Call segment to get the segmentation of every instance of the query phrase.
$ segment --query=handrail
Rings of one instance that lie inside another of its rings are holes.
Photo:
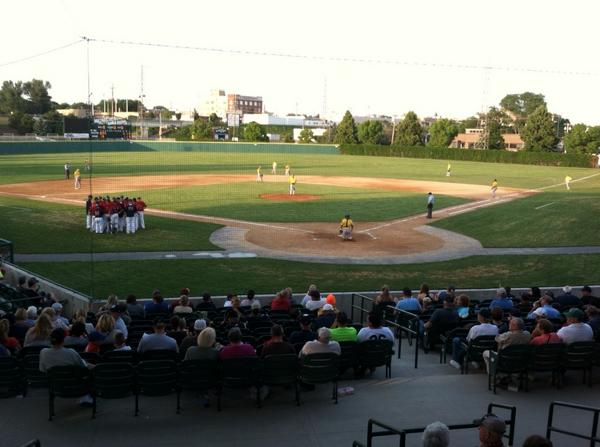
[[[375,302],[373,299],[364,295],[356,293],[352,293],[351,312],[351,319],[353,322],[355,321],[354,316],[354,309],[360,310],[360,323],[363,324],[364,322],[364,314],[367,313],[367,314],[371,311],[364,307],[365,300],[371,303]],[[355,305],[355,297],[360,297],[360,306]]]
[[[560,401],[552,401],[549,408],[548,419],[546,430],[546,438],[550,439],[553,432],[591,441],[590,442],[590,447],[596,446],[596,443],[600,443],[600,438],[597,436],[598,432],[598,425],[600,413],[600,408]],[[593,419],[591,431],[589,436],[553,426],[554,408],[556,406],[581,410],[593,413]]]
[[[425,432],[426,427],[400,429],[374,419],[369,419],[368,424],[367,443],[367,447],[372,447],[373,438],[377,437],[396,436],[400,436],[399,447],[406,447],[406,438],[408,434],[413,434]],[[516,415],[516,407],[499,404],[490,403],[487,408],[487,413],[490,414],[494,408],[506,409],[510,411],[510,419],[505,420],[505,423],[509,429],[507,434],[502,435],[508,439],[508,446],[511,447],[514,442],[515,425]],[[480,425],[480,420],[478,419],[472,422],[463,424],[455,424],[447,426],[449,430],[458,430],[462,429],[475,428]],[[374,431],[373,427],[378,427],[384,429],[379,431]]]
[[[398,336],[398,359],[402,358],[401,357],[402,333],[405,332],[415,337],[415,347],[414,368],[418,369],[419,347],[420,335],[418,330],[419,326],[418,324],[419,318],[418,316],[410,312],[387,305],[387,309],[393,311],[395,315],[402,315],[406,318],[405,321],[409,321],[408,325],[403,325],[397,322],[393,322],[389,320],[385,320],[385,322],[394,326],[399,330],[397,332]]]

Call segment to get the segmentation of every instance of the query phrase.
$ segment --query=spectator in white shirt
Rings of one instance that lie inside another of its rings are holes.
[[[477,318],[480,324],[471,327],[466,338],[467,342],[468,342],[480,336],[494,336],[498,335],[498,327],[495,325],[490,323],[491,317],[490,309],[484,308],[479,311]],[[465,353],[465,351],[462,346],[462,339],[459,337],[455,337],[452,342],[453,344],[452,359],[449,363],[457,369],[461,369],[461,363]]]
[[[557,334],[565,344],[569,344],[577,342],[582,342],[593,341],[594,336],[592,328],[587,324],[580,321],[585,317],[584,312],[576,308],[572,308],[564,314],[566,315],[568,325],[560,329]]]
[[[341,354],[341,347],[337,341],[331,341],[331,331],[327,328],[323,327],[317,330],[317,340],[307,342],[303,347],[299,355],[300,357],[307,355],[318,353],[333,353],[339,355]]]
[[[368,327],[365,327],[360,330],[357,335],[357,340],[359,343],[371,340],[379,340],[384,339],[389,341],[394,342],[394,335],[392,331],[387,327],[382,327],[382,315],[378,312],[371,312],[368,316]]]
[[[310,297],[311,295],[311,300],[307,302],[305,306],[307,310],[313,311],[319,309],[325,305],[326,301],[322,299],[321,298],[320,292],[318,290],[314,290],[309,293]]]
[[[310,292],[316,290],[317,290],[317,286],[313,284],[311,284],[308,289],[307,293],[306,294],[303,298],[301,302],[301,305],[305,307],[306,307],[306,303],[312,299],[310,295]]]

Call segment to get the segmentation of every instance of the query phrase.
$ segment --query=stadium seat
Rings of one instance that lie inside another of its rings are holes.
[[[92,418],[95,418],[97,410],[97,398],[108,399],[116,399],[131,396],[135,396],[135,405],[134,416],[137,416],[138,410],[138,400],[136,388],[136,379],[134,367],[130,363],[119,362],[117,363],[100,363],[92,370],[93,380],[92,390],[93,406]]]
[[[177,398],[176,412],[179,413],[180,407],[180,389],[178,381],[178,372],[176,363],[172,360],[149,360],[147,361],[142,361],[136,366],[138,389],[139,394],[152,397],[157,396],[165,396],[176,392]]]
[[[50,422],[55,414],[54,402],[56,397],[69,398],[80,398],[91,393],[91,373],[88,368],[79,366],[56,366],[48,370],[49,398],[49,418]]]
[[[306,355],[301,357],[301,363],[299,375],[300,382],[310,385],[322,384],[332,382],[333,385],[332,398],[337,405],[338,401],[338,388],[339,366],[339,355],[332,353],[319,353]]]

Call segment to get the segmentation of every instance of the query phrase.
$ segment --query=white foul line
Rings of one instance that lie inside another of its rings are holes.
[[[536,210],[552,205],[556,203],[557,202],[553,202],[549,203],[539,206],[535,208]]]

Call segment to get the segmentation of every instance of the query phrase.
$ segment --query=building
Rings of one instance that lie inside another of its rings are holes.
[[[277,116],[269,113],[251,114],[248,113],[243,115],[243,123],[255,122],[262,125],[294,126],[309,127],[323,127],[328,125],[327,121],[319,118],[307,118],[303,115],[299,115]]]
[[[321,137],[327,132],[327,128],[312,128],[311,130],[313,134],[313,137]],[[303,129],[301,128],[294,128],[293,131],[293,138],[295,142],[299,141],[300,137],[300,133],[301,133]]]
[[[210,91],[209,95],[200,104],[198,110],[198,114],[201,116],[209,116],[214,113],[221,119],[225,119],[227,115],[227,96],[224,90],[215,89]]]
[[[454,148],[474,149],[482,137],[483,133],[483,129],[466,129],[472,132],[460,133],[454,138],[449,147]],[[524,149],[524,143],[519,134],[501,134],[505,144],[505,149],[511,151],[516,151]]]
[[[263,110],[263,101],[261,96],[245,96],[234,93],[235,94],[227,94],[227,106],[226,113],[233,113],[245,115],[246,114],[262,114]]]

